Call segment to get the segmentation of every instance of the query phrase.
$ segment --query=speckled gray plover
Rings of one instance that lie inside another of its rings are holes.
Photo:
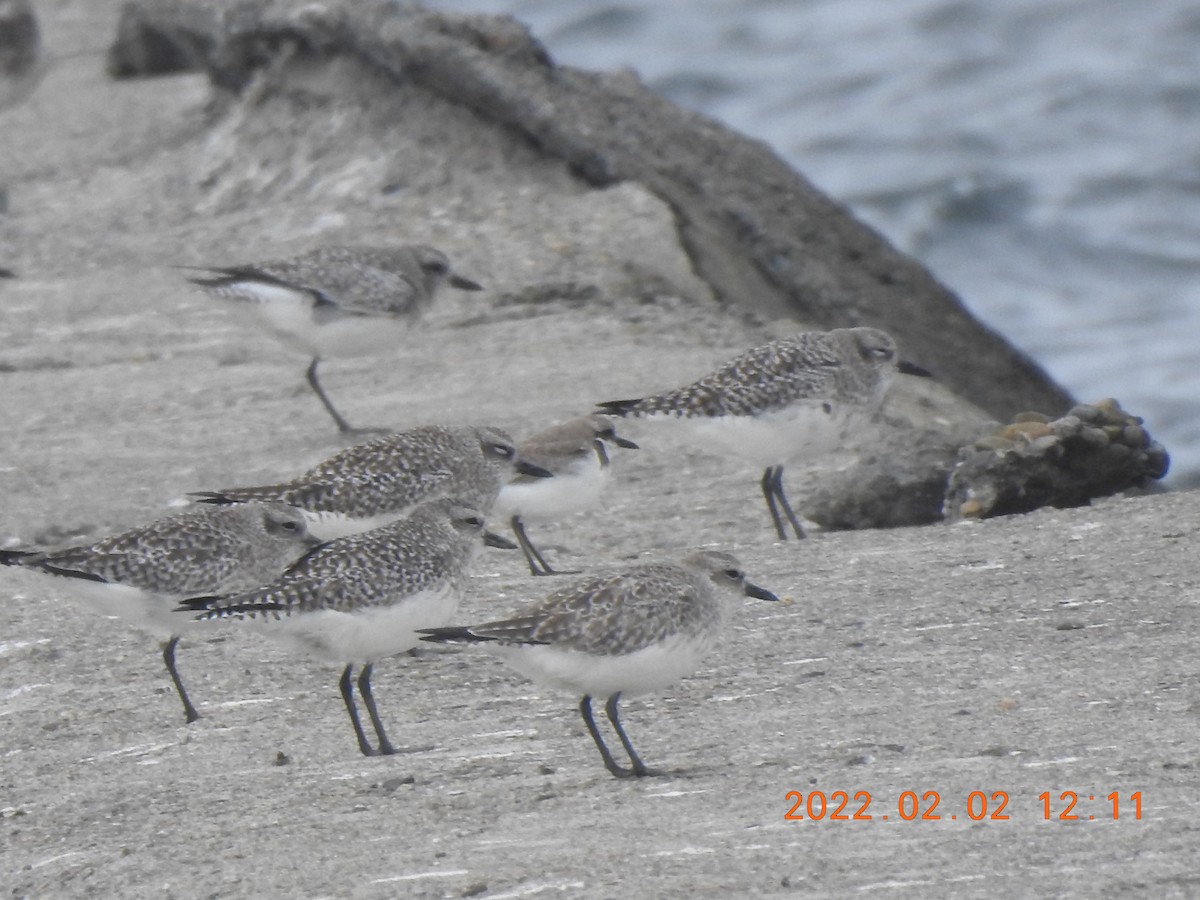
[[[62,585],[85,607],[103,615],[120,616],[143,629],[167,638],[163,647],[163,659],[180,698],[188,723],[200,717],[180,679],[175,662],[175,650],[182,634],[195,624],[191,617],[172,611],[181,599],[200,593],[243,591],[277,577],[317,542],[308,532],[303,516],[286,505],[254,503],[236,507],[196,507],[132,530],[90,544],[48,551],[0,550],[0,564],[22,566],[58,576]]]
[[[843,446],[876,415],[897,372],[928,377],[928,371],[898,358],[896,344],[889,334],[875,328],[861,327],[823,332],[807,332],[765,344],[741,354],[712,373],[685,387],[646,398],[601,402],[598,406],[607,414],[691,425],[699,446],[716,448],[766,467],[760,486],[778,536],[783,541],[787,536],[781,512],[786,516],[797,538],[804,538],[804,530],[785,497],[782,479],[784,464],[823,455]]]
[[[472,560],[483,543],[514,550],[516,545],[485,530],[483,514],[476,508],[455,498],[442,498],[420,505],[410,516],[383,527],[331,541],[317,547],[274,582],[233,596],[189,598],[178,609],[200,611],[201,619],[233,619],[260,623],[259,632],[344,667],[339,685],[361,752],[369,756],[396,752],[386,734],[371,691],[370,680],[374,662],[406,651],[418,643],[417,629],[442,625],[454,617]],[[356,664],[361,667],[357,685],[378,739],[378,748],[371,746],[362,727],[353,696],[352,674]]]
[[[326,246],[287,259],[242,265],[193,267],[214,273],[209,277],[195,277],[188,280],[213,294],[252,302],[267,326],[284,343],[312,357],[306,375],[309,384],[343,433],[356,432],[330,402],[316,376],[322,358],[378,355],[394,351],[404,331],[431,306],[442,283],[464,290],[481,290],[480,285],[452,272],[447,255],[432,247],[415,245],[386,248],[362,246]]]
[[[597,505],[612,470],[606,445],[611,444],[624,448],[637,449],[637,444],[617,435],[612,420],[602,415],[591,415],[560,423],[535,434],[520,443],[517,449],[521,458],[550,472],[553,477],[543,478],[519,474],[501,489],[493,512],[508,518],[533,575],[572,574],[555,572],[529,539],[524,526],[526,521],[553,521],[575,512],[590,509]]]
[[[434,426],[423,426],[374,439],[342,451],[288,482],[264,486],[226,489],[192,494],[203,503],[227,504],[255,500],[284,502],[305,512],[311,532],[326,540],[379,527],[402,517],[420,502],[442,496],[455,495],[488,513],[505,481],[516,473],[545,478],[551,473],[520,458],[510,435],[491,426]]]
[[[440,643],[479,643],[522,674],[540,684],[581,694],[580,712],[608,770],[617,777],[654,775],[639,758],[619,721],[619,697],[662,689],[694,671],[719,637],[732,608],[745,596],[766,600],[778,600],[774,594],[747,581],[738,561],[728,553],[704,549],[675,564],[643,564],[612,574],[588,576],[558,590],[513,618],[471,626],[424,629],[422,639]],[[593,720],[592,698],[606,698],[606,713],[632,764],[624,768],[613,759]]]

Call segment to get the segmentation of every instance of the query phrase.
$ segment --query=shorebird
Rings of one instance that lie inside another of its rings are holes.
[[[25,567],[53,575],[87,608],[102,614],[119,616],[144,629],[165,637],[163,659],[184,708],[187,723],[199,718],[176,668],[175,651],[181,635],[195,624],[190,618],[172,610],[180,600],[201,592],[242,591],[275,578],[318,542],[308,533],[303,516],[285,505],[252,503],[236,507],[197,507],[91,544],[48,551],[0,550],[0,564]]]
[[[526,535],[524,521],[553,521],[569,514],[595,507],[610,476],[610,462],[606,446],[610,443],[623,448],[638,449],[638,444],[617,435],[612,420],[604,416],[592,415],[564,422],[537,433],[519,444],[517,450],[521,458],[548,471],[554,477],[542,478],[519,474],[501,489],[495,505],[496,514],[510,517],[510,524],[529,565],[531,574],[536,576],[562,574],[551,568]]]
[[[519,457],[512,438],[505,431],[489,426],[448,427],[434,425],[391,434],[345,449],[290,481],[263,486],[192,493],[201,503],[230,504],[252,501],[274,501],[288,504],[302,511],[312,532],[325,541],[379,527],[408,514],[419,502],[450,495],[466,500],[487,514],[506,480],[514,474],[546,478],[551,473]]]
[[[374,662],[406,651],[418,643],[417,629],[443,624],[454,617],[473,557],[484,543],[513,550],[516,545],[485,530],[482,511],[455,498],[443,498],[421,505],[410,516],[383,527],[324,543],[310,552],[274,582],[249,591],[222,597],[196,597],[185,600],[177,609],[199,612],[199,619],[257,620],[262,635],[286,642],[317,657],[346,666],[338,683],[362,754],[369,756],[395,753],[378,713],[370,685]],[[371,746],[361,724],[353,695],[352,673],[356,665],[361,667],[357,685],[378,739],[378,748]]]
[[[441,643],[478,643],[534,682],[582,695],[579,710],[609,772],[618,778],[654,775],[636,753],[619,720],[619,697],[666,688],[695,670],[717,640],[732,608],[745,596],[774,601],[776,595],[747,581],[738,561],[728,553],[704,549],[675,564],[643,564],[612,574],[588,576],[556,591],[513,618],[470,626],[423,629],[423,640]],[[606,698],[606,713],[631,762],[629,767],[617,764],[598,731],[592,713],[592,698]]]
[[[787,500],[782,481],[785,463],[826,454],[843,446],[876,415],[897,373],[929,377],[929,372],[899,358],[893,337],[877,328],[861,327],[821,332],[807,332],[747,350],[712,373],[682,388],[645,398],[601,402],[598,406],[606,414],[691,425],[699,446],[712,446],[766,467],[760,485],[778,537],[785,541],[784,514],[798,539],[806,534]]]
[[[343,434],[357,432],[331,403],[317,379],[317,367],[324,357],[354,357],[384,354],[394,350],[403,333],[432,305],[442,282],[463,290],[482,290],[479,284],[452,272],[447,256],[433,247],[416,245],[385,248],[362,246],[323,246],[288,259],[223,267],[219,266],[183,267],[209,271],[213,275],[188,279],[211,294],[252,302],[270,330],[287,345],[311,356],[306,379]]]

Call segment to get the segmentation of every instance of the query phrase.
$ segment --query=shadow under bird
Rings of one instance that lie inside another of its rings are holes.
[[[593,508],[599,503],[601,494],[611,476],[608,443],[627,449],[638,449],[638,444],[617,435],[612,420],[604,416],[592,415],[574,419],[551,427],[535,434],[518,445],[519,457],[551,473],[550,479],[520,473],[501,489],[494,508],[496,514],[507,517],[533,575],[578,574],[558,572],[551,567],[526,535],[525,521],[553,521],[575,512]]]
[[[323,358],[372,356],[393,352],[407,329],[432,305],[442,283],[467,291],[482,290],[480,284],[452,272],[448,256],[433,247],[415,245],[387,248],[364,246],[325,246],[286,259],[229,266],[194,266],[180,267],[210,271],[212,275],[188,280],[211,294],[251,302],[269,330],[287,345],[312,357],[306,373],[307,381],[342,433],[358,433],[334,407],[317,379],[317,367]]]
[[[361,752],[367,756],[395,753],[377,710],[370,683],[374,663],[413,648],[420,639],[416,629],[437,626],[453,619],[474,557],[483,544],[516,550],[512,543],[485,530],[483,514],[475,507],[451,497],[422,504],[409,516],[390,525],[320,544],[272,583],[230,596],[193,597],[183,601],[178,610],[198,612],[201,620],[231,619],[257,623],[260,634],[286,643],[325,660],[344,665],[339,687]],[[378,740],[377,749],[367,739],[354,701],[352,676],[355,665],[359,666],[358,688]]]
[[[242,591],[275,578],[317,543],[307,530],[303,517],[296,511],[283,505],[254,503],[238,507],[197,507],[94,543],[50,551],[0,550],[0,564],[25,567],[55,576],[84,607],[99,614],[120,616],[142,629],[164,636],[163,659],[190,723],[199,717],[176,668],[175,651],[181,635],[195,626],[194,620],[173,610],[180,600],[200,592]]]
[[[478,643],[525,676],[542,685],[582,695],[579,710],[609,772],[618,778],[660,774],[646,767],[634,749],[619,720],[618,702],[621,697],[665,688],[694,671],[718,639],[731,611],[746,596],[774,602],[776,595],[747,581],[738,560],[728,553],[704,549],[677,563],[642,564],[617,573],[588,576],[560,589],[515,617],[471,626],[423,629],[423,640],[441,643]],[[602,738],[593,717],[592,698],[606,698],[606,713],[629,759],[628,768],[616,762]]]
[[[805,332],[751,349],[693,383],[672,391],[642,398],[599,402],[598,407],[606,414],[690,426],[698,447],[710,447],[764,466],[761,489],[779,540],[787,539],[784,516],[798,539],[806,535],[785,494],[782,479],[785,463],[824,455],[846,446],[878,414],[887,391],[898,373],[928,377],[929,371],[900,359],[893,337],[876,328],[858,327],[821,332]]]
[[[472,504],[487,515],[506,480],[514,475],[547,479],[551,473],[519,456],[512,438],[500,429],[489,426],[448,426],[432,425],[390,434],[343,450],[293,480],[272,485],[192,493],[200,502],[221,505],[263,500],[284,503],[303,511],[311,531],[325,541],[389,524],[412,511],[417,504],[438,497],[455,496]]]

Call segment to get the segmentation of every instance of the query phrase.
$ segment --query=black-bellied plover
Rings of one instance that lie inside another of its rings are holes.
[[[642,564],[614,574],[588,576],[558,590],[513,618],[471,626],[425,629],[423,640],[444,643],[480,643],[522,674],[540,684],[581,694],[580,712],[608,770],[616,777],[656,775],[640,760],[619,721],[618,703],[621,696],[664,689],[695,670],[718,638],[731,609],[744,595],[766,600],[778,600],[774,594],[747,581],[738,561],[728,553],[704,549],[675,564]],[[632,764],[627,768],[614,761],[593,720],[592,698],[606,698],[606,713]]]
[[[785,495],[782,478],[785,463],[825,454],[844,446],[878,411],[897,372],[928,377],[928,371],[899,359],[895,342],[887,333],[875,328],[859,327],[822,332],[807,332],[765,344],[741,354],[712,373],[685,387],[646,398],[602,402],[598,405],[605,414],[684,423],[693,427],[698,447],[710,445],[766,467],[760,486],[779,539],[787,538],[781,509],[798,539],[805,534]]]
[[[284,502],[305,512],[311,532],[326,540],[376,528],[401,518],[419,503],[437,497],[454,495],[488,513],[504,483],[515,473],[547,478],[551,473],[520,458],[510,435],[491,426],[423,426],[381,437],[343,450],[292,480],[279,484],[194,493],[201,502],[223,504],[256,500]]]
[[[574,512],[590,509],[598,504],[602,491],[610,476],[610,463],[606,445],[610,443],[623,448],[637,449],[637,444],[617,435],[612,420],[599,414],[574,419],[551,427],[535,434],[520,443],[517,449],[521,458],[550,472],[553,477],[541,478],[519,474],[501,489],[493,512],[508,517],[533,575],[565,574],[553,570],[527,536],[524,526],[525,521],[552,521]]]
[[[410,516],[383,527],[331,541],[317,547],[274,582],[233,596],[188,598],[178,609],[199,611],[202,619],[257,620],[263,635],[284,641],[323,659],[345,665],[339,685],[361,752],[369,756],[396,752],[386,735],[371,691],[370,680],[374,662],[403,652],[418,644],[417,629],[444,624],[454,617],[473,557],[484,543],[514,550],[516,545],[485,530],[483,513],[473,506],[454,498],[443,498],[420,505]],[[357,685],[379,741],[378,750],[370,744],[362,727],[353,696],[352,675],[355,664],[361,667]]]
[[[243,591],[275,578],[316,544],[299,512],[285,505],[252,503],[236,507],[199,506],[95,543],[50,551],[0,550],[0,564],[24,566],[57,576],[86,607],[101,614],[121,616],[137,626],[167,638],[162,656],[190,723],[199,716],[184,687],[175,665],[175,650],[181,635],[195,624],[191,618],[173,610],[180,600],[200,593]]]
[[[324,357],[354,357],[384,354],[396,349],[402,333],[431,306],[442,282],[463,290],[481,290],[478,284],[452,272],[447,255],[431,247],[414,245],[385,248],[362,246],[326,246],[286,259],[225,267],[217,266],[191,267],[211,271],[213,276],[188,279],[212,294],[253,302],[270,330],[286,344],[312,357],[306,375],[309,384],[343,433],[355,431],[330,402],[318,380],[317,367]]]

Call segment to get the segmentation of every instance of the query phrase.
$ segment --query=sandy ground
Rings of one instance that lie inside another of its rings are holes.
[[[645,760],[671,774],[630,784],[606,774],[570,698],[538,690],[481,653],[438,647],[378,665],[375,692],[401,754],[384,760],[359,757],[336,689],[337,672],[240,632],[184,642],[179,663],[204,718],[186,727],[151,638],[79,610],[33,573],[0,571],[0,884],[9,897],[480,897],[652,895],[1197,896],[1197,825],[1197,493],[1170,494],[950,527],[814,535],[806,543],[775,543],[751,471],[631,425],[644,450],[623,454],[606,509],[530,532],[565,567],[590,567],[717,544],[737,552],[752,578],[792,601],[780,606],[751,602],[706,667],[671,691],[625,703],[624,723]],[[189,293],[170,264],[248,258],[317,240],[362,240],[380,233],[438,244],[488,289],[482,296],[447,293],[415,340],[392,360],[329,362],[325,386],[354,422],[401,427],[437,421],[498,423],[519,435],[587,409],[590,402],[680,383],[770,333],[772,326],[724,313],[709,301],[670,239],[670,216],[634,186],[589,193],[522,146],[495,141],[449,164],[412,116],[420,96],[387,113],[400,152],[385,159],[334,140],[380,110],[340,111],[327,146],[312,134],[276,168],[253,138],[261,122],[207,118],[208,86],[196,76],[115,85],[98,74],[116,3],[46,3],[45,29],[51,46],[98,51],[61,61],[27,105],[0,114],[0,152],[11,210],[0,222],[1,260],[23,277],[0,285],[0,538],[21,543],[122,529],[155,516],[187,491],[286,478],[342,446],[301,380],[304,363],[210,299]],[[519,554],[488,551],[462,609],[463,621],[502,614],[551,587],[527,574]],[[849,795],[844,820],[786,820],[791,792]],[[404,189],[366,194],[394,166]],[[1077,820],[1060,819],[1073,790]]]

